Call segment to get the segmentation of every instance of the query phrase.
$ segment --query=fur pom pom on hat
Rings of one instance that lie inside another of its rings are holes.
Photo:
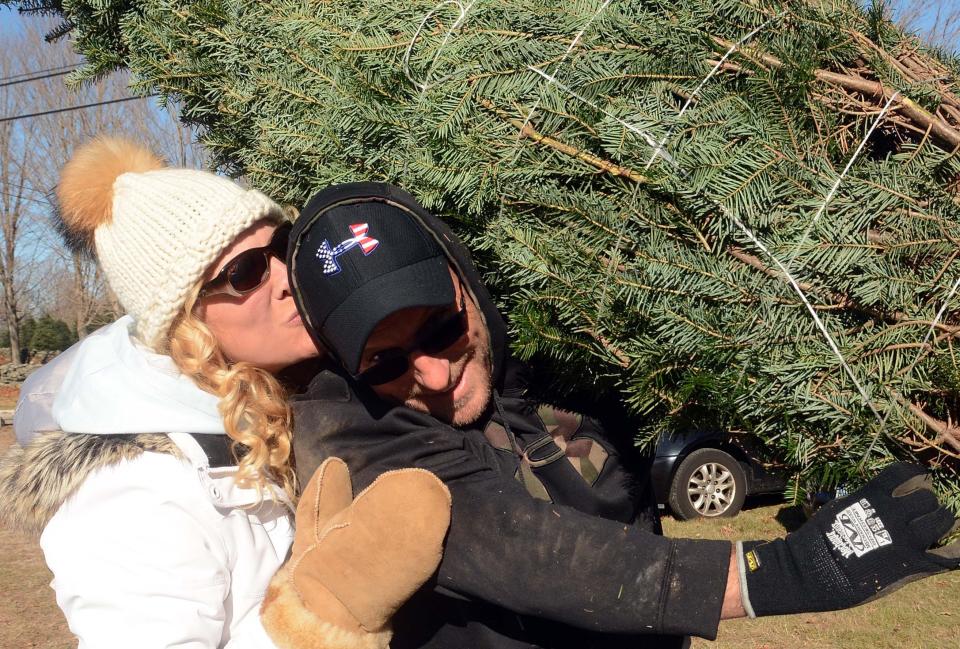
[[[204,171],[166,167],[155,154],[136,143],[121,138],[101,137],[78,148],[62,171],[57,190],[61,231],[70,239],[92,247],[110,285],[125,310],[135,318],[139,339],[156,351],[166,351],[166,335],[192,288],[213,261],[247,228],[260,219],[282,220],[282,209],[259,191],[244,189],[229,179]]]

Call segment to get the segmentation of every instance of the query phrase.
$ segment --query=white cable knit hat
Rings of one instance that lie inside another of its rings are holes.
[[[282,208],[258,191],[245,189],[228,179],[203,171],[165,167],[154,154],[129,140],[101,137],[79,148],[63,169],[57,191],[60,208],[61,226],[68,237],[92,246],[110,285],[125,310],[134,317],[138,337],[152,349],[165,352],[167,331],[183,306],[189,291],[210,265],[239,234],[255,222],[266,217],[282,219]]]

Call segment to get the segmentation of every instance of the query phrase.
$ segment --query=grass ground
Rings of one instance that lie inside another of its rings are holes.
[[[851,610],[841,612],[729,621],[721,623],[719,636],[715,643],[695,638],[692,649],[933,649],[960,648],[960,572],[947,575],[940,575],[909,585],[885,598]],[[799,509],[766,499],[732,519],[681,522],[665,517],[664,524],[666,534],[672,536],[721,539],[770,538],[782,535],[802,523],[803,516]]]
[[[960,572],[947,576],[938,576],[908,586],[884,599],[847,612],[723,622],[717,642],[695,639],[693,649],[960,649]],[[67,649],[77,645],[54,601],[53,591],[49,587],[51,576],[45,566],[35,538],[0,527],[0,614],[0,648]],[[769,500],[757,503],[736,518],[711,521],[680,522],[667,518],[663,521],[668,535],[695,538],[768,538],[780,535],[803,522],[799,510]],[[12,428],[4,427],[0,429],[0,454],[13,442]]]

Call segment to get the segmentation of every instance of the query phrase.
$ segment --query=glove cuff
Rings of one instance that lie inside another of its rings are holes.
[[[268,634],[279,649],[387,649],[393,632],[390,628],[370,633],[345,629],[326,621],[306,607],[294,588],[288,567],[284,565],[272,578],[260,610],[261,621]]]
[[[757,617],[750,600],[749,588],[746,575],[748,568],[744,555],[745,549],[742,541],[736,541],[736,555],[741,601],[743,607],[749,618],[753,619]]]
[[[737,565],[741,591],[741,600],[744,608],[750,618],[838,609],[824,598],[808,591],[805,575],[796,569],[796,563],[782,538],[768,541],[741,541],[736,544]],[[821,569],[810,561],[802,564],[809,572]]]

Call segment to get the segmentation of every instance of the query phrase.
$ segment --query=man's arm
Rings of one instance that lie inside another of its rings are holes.
[[[738,543],[731,549],[721,619],[733,619],[748,615],[744,592],[752,592],[749,615],[757,616],[835,610],[852,607],[883,596],[911,581],[960,567],[960,541],[930,549],[956,525],[953,515],[937,501],[929,475],[917,465],[900,463],[890,466],[854,494],[829,503],[797,531],[782,539]]]
[[[303,402],[295,403],[295,444],[301,481],[326,456],[342,457],[350,467],[356,490],[362,489],[384,471],[413,466],[433,471],[450,489],[453,501],[451,525],[436,583],[438,591],[460,598],[489,603],[521,615],[529,615],[603,633],[694,635],[715,638],[728,574],[730,544],[723,541],[670,539],[626,525],[532,498],[508,470],[501,470],[493,448],[483,440],[469,439],[463,432],[443,426],[405,426],[418,415],[405,411],[389,422],[385,416],[365,418],[345,401],[322,401],[307,409]]]
[[[735,552],[743,609],[751,617],[837,610],[853,607],[883,596],[909,582],[960,567],[960,540],[941,547],[933,547],[955,527],[956,521],[951,511],[939,503],[929,472],[916,464],[896,463],[889,466],[854,493],[828,503],[800,528],[783,538],[766,541],[745,541],[736,543]]]
[[[924,483],[921,468],[891,468],[849,497],[829,504],[797,531],[780,540],[738,543],[732,551],[728,542],[667,538],[530,497],[506,466],[502,470],[490,445],[446,426],[425,424],[418,414],[398,407],[398,415],[365,416],[346,393],[344,399],[317,401],[309,410],[297,403],[295,440],[299,471],[308,470],[314,459],[337,454],[349,464],[361,489],[386,470],[414,466],[430,470],[448,485],[453,497],[452,522],[436,587],[462,597],[490,603],[514,612],[549,619],[585,629],[609,633],[653,633],[715,637],[720,618],[820,611],[851,607],[881,595],[910,580],[959,566],[960,542],[928,553],[929,547],[949,530],[954,520]],[[881,530],[866,562],[850,556],[833,536],[843,533],[849,509],[857,505],[865,519],[856,524]]]

